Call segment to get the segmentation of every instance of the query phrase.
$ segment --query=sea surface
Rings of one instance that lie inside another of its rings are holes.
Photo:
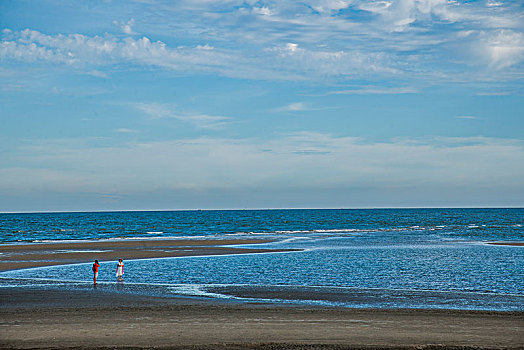
[[[274,242],[256,246],[280,249],[301,249],[295,252],[135,260],[125,261],[125,283],[115,283],[116,262],[101,262],[98,288],[121,292],[173,297],[213,298],[233,302],[254,302],[359,308],[407,308],[524,311],[524,246],[494,245],[490,243],[524,242],[524,209],[368,209],[364,210],[260,210],[70,213],[0,214],[0,244],[24,244],[36,242],[184,238],[202,239],[267,238]],[[91,263],[52,267],[37,268],[0,273],[0,287],[92,288]]]

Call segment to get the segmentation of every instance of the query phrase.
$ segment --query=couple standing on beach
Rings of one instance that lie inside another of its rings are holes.
[[[116,277],[118,282],[119,281],[123,281],[123,268],[124,264],[122,259],[119,259],[117,266]],[[94,278],[93,279],[95,285],[97,280],[98,274],[98,272],[100,265],[97,259],[95,261],[92,268],[94,274]]]

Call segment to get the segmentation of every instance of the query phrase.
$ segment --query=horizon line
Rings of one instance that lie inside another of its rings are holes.
[[[201,211],[265,211],[288,210],[392,210],[415,209],[524,209],[524,206],[442,206],[428,206],[382,207],[373,207],[345,207],[307,208],[225,208],[208,208],[204,209],[200,208],[186,209],[122,209],[100,210],[81,210],[63,211],[59,210],[39,211],[2,211],[0,214],[36,214],[85,213],[112,213],[135,212],[183,212],[192,211],[196,212]]]

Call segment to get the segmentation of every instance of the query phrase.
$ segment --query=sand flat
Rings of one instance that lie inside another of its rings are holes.
[[[0,347],[6,349],[55,348],[157,348],[180,349],[192,348],[205,349],[340,349],[363,348],[419,348],[429,346],[440,348],[455,348],[460,347],[493,349],[510,348],[524,348],[524,312],[500,312],[429,310],[386,310],[279,307],[257,304],[238,305],[212,301],[170,298],[159,298],[92,291],[74,291],[15,289],[0,290],[2,305],[0,309]]]
[[[0,271],[45,266],[60,265],[76,263],[91,262],[96,259],[100,261],[115,261],[121,258],[125,260],[190,256],[220,255],[233,254],[260,253],[291,251],[290,250],[255,248],[241,248],[237,245],[253,245],[271,242],[269,240],[257,239],[207,239],[203,240],[181,239],[153,239],[149,240],[117,240],[87,241],[56,243],[10,244],[0,245]]]

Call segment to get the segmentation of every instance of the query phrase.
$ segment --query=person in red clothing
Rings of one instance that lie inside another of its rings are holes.
[[[100,265],[99,264],[98,260],[95,260],[95,261],[92,268],[94,275],[94,281],[93,279],[95,286],[96,284],[96,283],[98,275],[98,270]]]

